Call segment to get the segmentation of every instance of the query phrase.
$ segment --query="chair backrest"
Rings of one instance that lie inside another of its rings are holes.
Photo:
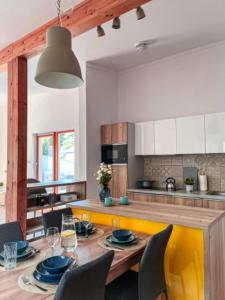
[[[2,252],[4,243],[7,242],[23,240],[23,235],[20,224],[19,222],[15,221],[16,222],[12,222],[3,224],[0,225],[0,252],[1,250]]]
[[[102,256],[93,261],[65,273],[61,280],[55,296],[54,300],[104,300],[104,294],[106,281],[107,277],[114,255],[114,251],[109,251]]]
[[[47,228],[52,227],[56,227],[60,230],[58,231],[61,232],[62,218],[62,216],[63,214],[68,215],[72,215],[72,211],[71,208],[64,208],[66,209],[57,210],[53,211],[43,214],[43,223],[45,234],[47,230]]]
[[[161,293],[166,292],[166,285],[164,269],[164,256],[167,245],[168,242],[173,229],[173,225],[169,225],[166,229],[153,236],[146,247],[146,248],[142,257],[141,262],[138,281],[138,286],[139,300],[155,300]]]

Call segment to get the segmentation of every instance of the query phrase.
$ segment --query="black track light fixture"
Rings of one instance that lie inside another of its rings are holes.
[[[101,37],[105,35],[105,33],[103,28],[100,24],[98,27],[97,25],[97,33],[98,37]]]
[[[144,11],[142,7],[138,6],[136,10],[137,20],[141,20],[142,19],[146,17],[144,16],[146,16]]]
[[[120,18],[119,17],[115,17],[113,20],[112,27],[114,29],[120,29],[121,25]]]

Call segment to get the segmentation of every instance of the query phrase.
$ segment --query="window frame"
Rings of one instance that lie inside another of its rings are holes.
[[[59,136],[60,134],[69,133],[75,133],[75,130],[61,130],[63,131],[52,132],[40,134],[36,134],[36,166],[35,175],[37,180],[41,180],[39,178],[39,147],[40,139],[44,137],[53,137],[53,181],[55,181],[59,180],[59,173],[58,175],[59,167]]]

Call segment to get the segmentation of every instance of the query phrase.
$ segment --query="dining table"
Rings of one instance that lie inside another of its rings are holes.
[[[18,278],[26,268],[26,265],[22,269],[20,265],[20,268],[12,270],[6,271],[0,270],[0,300],[29,300],[54,299],[54,294],[50,295],[40,294],[28,292],[20,288],[18,284]],[[124,250],[119,251],[115,251],[115,255],[107,278],[107,283],[109,283],[139,263],[144,250],[146,244],[141,243],[139,248],[131,249],[128,248]],[[94,236],[90,239],[83,239],[78,241],[78,245],[75,252],[77,257],[78,267],[91,261],[102,255],[111,249],[104,248],[99,245],[99,237],[94,238]],[[48,244],[45,238],[42,238],[37,240],[29,243],[34,247],[42,252],[50,250]],[[96,227],[102,229],[103,236],[107,236],[111,234],[112,230],[112,227],[98,224],[95,224]],[[135,235],[142,241],[146,240],[146,242],[152,237],[144,233],[136,232],[135,231]],[[31,268],[35,269],[37,262],[36,260]]]

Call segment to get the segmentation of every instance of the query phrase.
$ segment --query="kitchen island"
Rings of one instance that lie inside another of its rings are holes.
[[[176,300],[214,300],[225,299],[225,290],[224,286],[225,278],[225,211],[181,206],[174,205],[131,201],[129,205],[123,206],[116,201],[114,206],[110,207],[104,207],[102,203],[97,199],[80,201],[69,204],[72,209],[74,214],[80,214],[85,211],[91,212],[93,222],[110,226],[113,218],[119,218],[121,227],[142,232],[149,234],[154,234],[165,228],[169,224],[174,224],[174,229],[166,251],[165,262],[165,269],[169,295],[169,299]]]

